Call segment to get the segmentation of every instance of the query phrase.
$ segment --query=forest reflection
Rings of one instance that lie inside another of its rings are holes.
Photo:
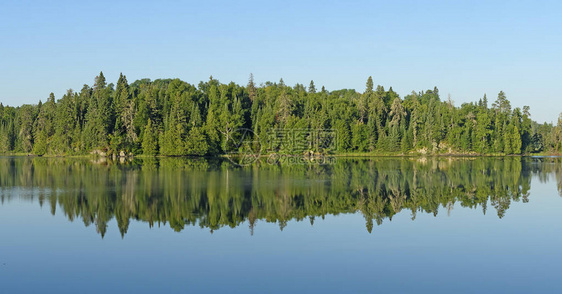
[[[491,206],[500,219],[505,215],[512,202],[528,202],[532,175],[544,182],[556,176],[559,192],[562,186],[561,158],[502,157],[470,158],[399,158],[339,159],[332,165],[271,165],[264,163],[254,167],[236,168],[227,161],[183,158],[137,159],[130,162],[95,162],[86,159],[25,157],[0,157],[0,197],[2,205],[9,205],[10,199],[25,199],[49,206],[52,214],[62,213],[71,221],[80,220],[87,226],[94,225],[102,237],[106,234],[108,222],[115,218],[122,236],[126,234],[131,220],[146,222],[151,226],[167,224],[177,232],[192,224],[212,231],[224,227],[235,227],[244,223],[249,224],[250,234],[258,221],[276,222],[282,231],[290,220],[308,220],[313,225],[315,218],[346,213],[361,213],[365,219],[367,232],[371,232],[375,224],[380,225],[405,209],[410,212],[413,221],[418,213],[451,213],[453,205],[481,210],[485,214]]]

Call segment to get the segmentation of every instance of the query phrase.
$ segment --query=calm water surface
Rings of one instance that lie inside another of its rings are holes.
[[[555,158],[339,159],[332,165],[266,165],[237,168],[225,161],[182,159],[146,159],[125,163],[98,162],[82,159],[63,159],[0,157],[0,293],[281,293],[304,292],[313,293],[436,292],[447,293],[470,292],[561,292],[560,274],[562,259],[562,160]]]

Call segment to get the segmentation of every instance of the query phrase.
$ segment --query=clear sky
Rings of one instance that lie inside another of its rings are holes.
[[[130,82],[140,78],[179,78],[193,84],[212,76],[223,82],[247,83],[249,73],[253,73],[257,82],[285,80],[285,84],[308,83],[312,78],[318,87],[325,85],[328,90],[351,88],[363,91],[367,77],[372,75],[375,83],[394,88],[402,97],[410,92],[438,87],[444,100],[449,93],[457,105],[479,99],[486,93],[491,102],[502,89],[514,106],[530,105],[534,120],[555,122],[562,109],[562,96],[558,88],[562,80],[562,3],[557,1],[300,1],[94,1],[1,1],[0,6],[0,101],[11,106],[45,100],[52,91],[58,99],[69,87],[78,90],[86,83],[91,85],[96,75],[102,70],[108,80],[115,83],[120,72],[124,72]]]

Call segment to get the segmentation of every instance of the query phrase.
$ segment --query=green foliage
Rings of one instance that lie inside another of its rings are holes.
[[[351,146],[351,131],[349,126],[347,122],[343,120],[338,120],[336,124],[337,140],[337,151],[340,152],[344,153],[350,150]]]
[[[227,148],[227,142],[236,136],[236,131],[241,128],[254,130],[261,142],[263,152],[274,150],[293,154],[294,150],[284,149],[279,142],[269,146],[271,135],[285,129],[300,129],[308,131],[333,130],[337,132],[337,152],[370,152],[374,154],[441,153],[526,154],[537,152],[562,153],[562,120],[555,126],[551,124],[539,124],[531,120],[528,106],[513,109],[505,93],[501,91],[490,109],[486,95],[476,103],[466,103],[456,107],[451,99],[442,102],[437,88],[423,92],[413,92],[402,99],[391,87],[387,90],[369,77],[363,93],[347,89],[329,92],[323,86],[319,92],[312,80],[307,87],[301,84],[290,87],[281,80],[277,83],[267,82],[257,87],[251,74],[248,85],[224,84],[211,77],[207,82],[200,82],[197,87],[177,79],[138,80],[129,85],[125,76],[121,74],[115,87],[107,82],[101,71],[92,87],[85,85],[78,94],[70,90],[57,102],[52,94],[44,104],[15,107],[0,105],[0,153],[21,152],[38,154],[87,154],[94,151],[116,154],[125,153],[174,156],[197,155],[221,155]]]
[[[149,155],[153,156],[158,154],[158,148],[159,150],[158,141],[158,132],[157,128],[153,126],[152,122],[149,118],[147,124],[144,130],[142,145],[142,151],[144,155]]]
[[[206,136],[202,132],[202,130],[198,127],[194,127],[190,130],[186,144],[186,153],[189,155],[193,155],[202,156],[208,154],[209,149]]]
[[[364,152],[368,151],[369,143],[369,135],[367,126],[364,124],[359,123],[355,123],[352,128],[352,145],[351,143],[352,150],[359,152]]]

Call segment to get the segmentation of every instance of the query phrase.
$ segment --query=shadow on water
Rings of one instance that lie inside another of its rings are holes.
[[[449,212],[457,202],[462,207],[482,210],[485,215],[491,207],[500,219],[506,214],[512,202],[528,202],[532,174],[545,183],[555,175],[560,192],[562,187],[561,158],[403,158],[340,159],[329,165],[304,164],[272,165],[265,163],[249,167],[234,167],[229,161],[184,158],[138,159],[129,162],[93,161],[85,159],[2,157],[0,161],[0,200],[5,206],[13,199],[25,199],[49,206],[53,215],[59,210],[71,221],[79,219],[87,226],[94,225],[101,236],[105,235],[109,221],[115,218],[122,236],[126,235],[130,220],[147,222],[151,227],[155,224],[167,224],[177,232],[189,225],[196,225],[213,231],[223,227],[235,227],[247,221],[251,234],[257,221],[277,222],[282,230],[290,220],[309,220],[313,225],[315,218],[344,213],[360,213],[365,217],[367,232],[403,210],[409,210],[413,221],[418,213],[438,214],[440,209]]]

